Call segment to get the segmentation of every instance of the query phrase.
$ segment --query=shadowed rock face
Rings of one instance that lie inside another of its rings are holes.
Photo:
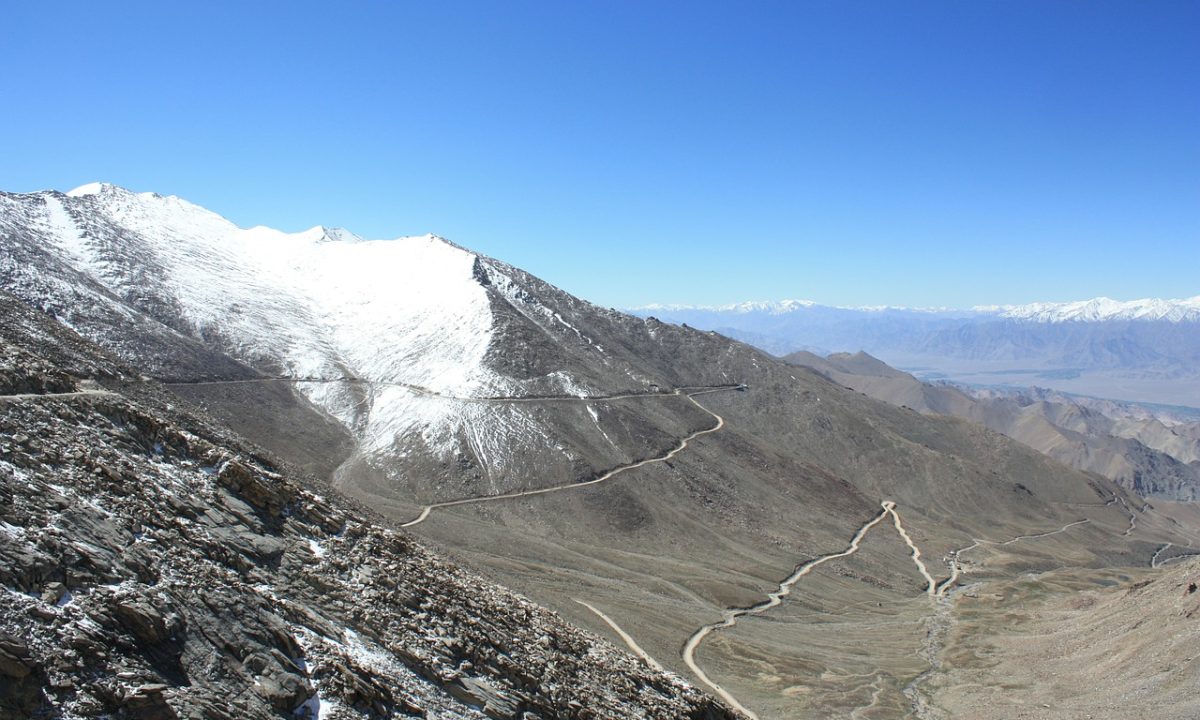
[[[0,716],[98,717],[114,713],[141,718],[363,717],[406,716],[525,718],[733,718],[722,707],[678,679],[658,672],[542,608],[433,555],[348,502],[297,482],[283,466],[201,417],[179,411],[165,390],[138,380],[119,362],[11,299],[0,299],[0,376],[6,380],[0,407],[0,682]]]

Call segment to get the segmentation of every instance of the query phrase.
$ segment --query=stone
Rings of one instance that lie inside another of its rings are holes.
[[[144,600],[135,599],[119,601],[113,608],[114,614],[119,623],[132,635],[139,641],[153,645],[167,640],[169,636],[163,617],[154,607]]]

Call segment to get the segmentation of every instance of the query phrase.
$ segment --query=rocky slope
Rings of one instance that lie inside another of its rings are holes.
[[[837,382],[886,402],[928,413],[945,414],[970,420],[1013,438],[1069,466],[1105,476],[1142,495],[1189,501],[1200,498],[1200,463],[1196,462],[1196,439],[1200,426],[1179,421],[1168,426],[1153,416],[1134,417],[1130,412],[1121,413],[1113,403],[1095,402],[1090,406],[1061,394],[1031,391],[973,391],[944,384],[927,384],[864,353],[819,356],[803,351],[786,356],[787,362],[810,367]],[[1113,406],[1107,415],[1097,408]]]
[[[1041,401],[1062,407],[1061,424],[1083,431],[1100,432],[1115,436],[1138,440],[1147,446],[1166,453],[1185,463],[1194,464],[1200,460],[1200,411],[1193,412],[1186,408],[1167,408],[1063,394],[1046,388],[971,388],[964,389],[968,394],[978,399],[1011,398],[1025,404]]]
[[[0,300],[0,594],[0,717],[253,718],[257,717],[602,718],[733,718],[730,713],[679,679],[659,672],[525,599],[431,554],[408,537],[184,408],[171,395],[65,329],[8,297]]]

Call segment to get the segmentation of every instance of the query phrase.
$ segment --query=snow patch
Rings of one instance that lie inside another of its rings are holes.
[[[601,434],[609,444],[616,448],[619,446],[609,437],[601,425],[600,420],[599,413],[595,410],[591,404],[587,404],[586,408],[594,423]]]
[[[96,263],[92,262],[93,251],[88,245],[80,229],[59,198],[52,194],[45,194],[45,223],[51,237],[55,239],[60,249],[66,252],[70,258],[84,266],[76,269],[86,270],[97,275],[103,269]]]
[[[564,394],[573,395],[581,398],[589,396],[590,392],[588,388],[578,384],[566,373],[562,371],[554,371],[547,376],[554,379],[562,389]]]

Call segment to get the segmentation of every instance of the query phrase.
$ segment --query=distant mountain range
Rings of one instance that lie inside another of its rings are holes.
[[[821,305],[807,301],[753,302],[714,307],[654,305],[636,309],[637,314],[725,334],[779,355],[806,350],[821,354],[865,351],[924,379],[946,378],[973,385],[1044,386],[1070,392],[1124,400],[1200,407],[1200,296],[1181,300],[1146,299],[1124,302],[1101,298],[1077,302],[976,307],[966,310],[883,307],[847,308]]]
[[[1121,320],[1184,322],[1200,321],[1200,296],[1178,300],[1148,298],[1129,301],[1119,301],[1104,297],[1072,302],[1043,302],[1015,305],[993,305],[975,306],[966,310],[943,307],[921,308],[898,306],[827,306],[808,300],[752,301],[719,305],[651,304],[632,309],[640,314],[659,312],[668,313],[695,312],[725,314],[765,313],[771,315],[782,315],[799,311],[816,309],[837,310],[867,313],[889,313],[899,315],[935,316],[947,318],[999,318],[1029,320],[1037,322],[1097,322]]]

